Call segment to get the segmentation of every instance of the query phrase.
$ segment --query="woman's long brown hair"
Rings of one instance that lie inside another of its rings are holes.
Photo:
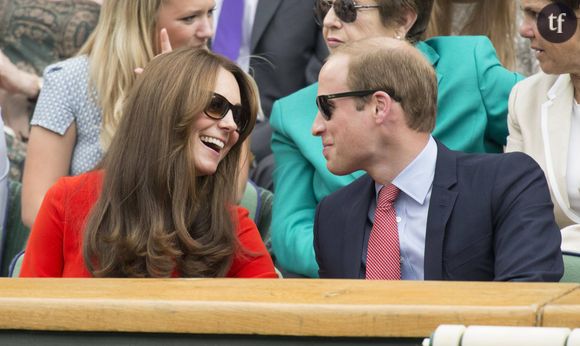
[[[87,220],[83,246],[84,260],[90,272],[97,277],[169,277],[176,273],[184,277],[218,277],[227,274],[237,246],[232,212],[241,144],[254,126],[258,108],[257,93],[254,82],[235,64],[224,58],[202,49],[182,48],[155,58],[147,66],[129,93],[124,108],[124,113],[117,132],[103,160],[104,177],[102,191]],[[239,86],[244,115],[250,119],[250,125],[240,136],[237,143],[220,163],[214,175],[197,177],[194,165],[191,132],[195,118],[202,115],[210,101],[220,67],[233,74]]]

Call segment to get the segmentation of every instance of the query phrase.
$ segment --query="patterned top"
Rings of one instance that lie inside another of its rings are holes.
[[[38,99],[31,125],[37,125],[61,135],[65,133],[74,120],[76,124],[77,136],[70,168],[70,175],[76,175],[91,170],[98,164],[103,154],[100,143],[101,110],[96,103],[96,90],[89,94],[88,79],[88,58],[84,56],[79,56],[48,66],[44,73],[44,84]]]
[[[93,30],[97,23],[101,6],[91,0],[65,0],[61,1],[47,0],[0,0],[0,47],[13,63],[25,71],[40,74],[50,64],[74,56]]]
[[[48,65],[74,56],[87,39],[97,23],[101,6],[92,0],[0,0],[0,49],[21,70],[39,75]],[[21,181],[27,145],[25,140],[19,130],[13,131],[6,126],[6,135],[10,165],[10,180]],[[4,114],[14,118],[21,118],[26,117],[28,122],[32,115],[36,103],[25,99],[23,95],[18,94],[11,98],[5,99],[3,105]]]

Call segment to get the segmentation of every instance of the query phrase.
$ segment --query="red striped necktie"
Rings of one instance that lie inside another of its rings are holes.
[[[401,280],[400,259],[400,248],[396,212],[394,207],[394,203],[399,193],[399,189],[395,186],[390,184],[380,190],[376,207],[373,227],[372,228],[368,245],[366,265],[366,279],[375,280]]]

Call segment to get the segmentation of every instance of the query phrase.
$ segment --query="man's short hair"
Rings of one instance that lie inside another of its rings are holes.
[[[334,52],[332,56],[343,54],[349,58],[348,67],[347,84],[350,90],[393,90],[396,95],[401,98],[401,106],[405,113],[407,125],[411,129],[421,132],[431,132],[434,128],[437,109],[437,81],[434,69],[418,50],[409,43],[388,38],[371,38],[350,43],[342,46]],[[361,104],[357,106],[361,109],[371,96],[360,100]]]

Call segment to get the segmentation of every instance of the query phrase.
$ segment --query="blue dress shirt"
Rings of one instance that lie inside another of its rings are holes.
[[[400,189],[400,193],[395,203],[397,218],[401,259],[401,279],[408,280],[424,280],[424,262],[426,227],[431,194],[437,156],[437,144],[431,136],[428,143],[418,156],[391,182]],[[365,228],[361,274],[363,279],[366,272],[366,261],[368,244],[376,207],[376,199],[380,190],[384,186],[375,183],[376,195],[369,209],[368,218],[370,226]]]

